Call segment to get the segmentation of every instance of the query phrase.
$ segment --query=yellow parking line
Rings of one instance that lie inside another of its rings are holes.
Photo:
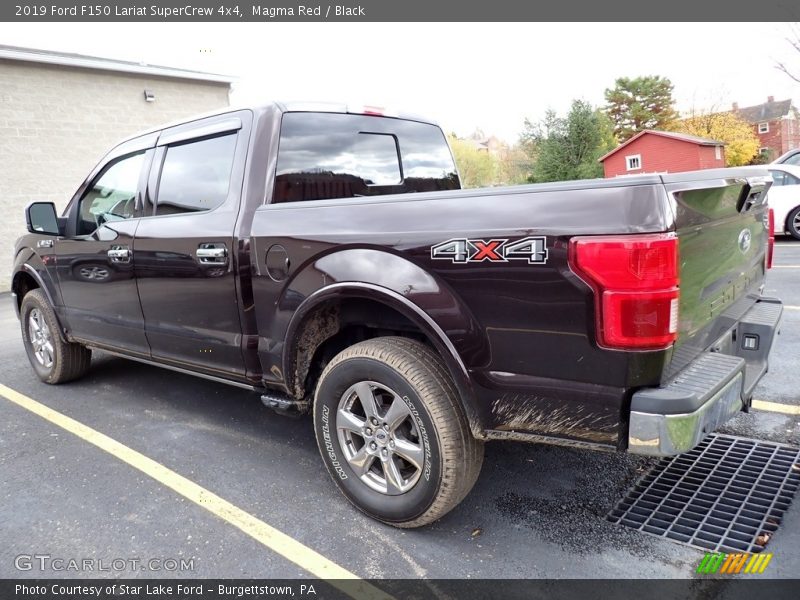
[[[800,406],[757,400],[752,400],[752,407],[758,410],[762,410],[771,412],[775,412],[792,415],[800,415]]]
[[[0,383],[0,394],[12,402],[86,441],[133,467],[232,525],[273,551],[317,577],[323,579],[352,597],[388,600],[392,597],[303,544],[174,471],[113,439],[8,387]],[[348,582],[340,580],[358,580]]]

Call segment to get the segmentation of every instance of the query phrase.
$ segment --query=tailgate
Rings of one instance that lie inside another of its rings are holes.
[[[745,169],[726,169],[664,175],[663,180],[675,206],[675,228],[679,239],[680,277],[679,330],[672,359],[666,375],[671,377],[712,345],[735,324],[760,296],[766,270],[765,259],[769,235],[765,199],[771,180],[766,171]]]

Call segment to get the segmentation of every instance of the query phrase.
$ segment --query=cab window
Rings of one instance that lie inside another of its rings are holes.
[[[77,235],[88,235],[92,233],[99,227],[106,223],[130,218],[134,216],[137,189],[145,155],[144,151],[115,160],[106,166],[80,201],[78,213]]]
[[[192,213],[212,210],[223,204],[228,196],[237,138],[237,133],[214,137],[167,147],[157,190],[156,215]]]
[[[273,199],[274,203],[336,199],[454,189],[460,188],[457,172],[446,140],[440,129],[434,125],[413,121],[369,115],[330,113],[285,113],[282,119]]]

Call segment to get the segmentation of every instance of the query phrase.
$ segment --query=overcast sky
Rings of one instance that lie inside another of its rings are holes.
[[[389,106],[430,116],[448,130],[466,136],[476,128],[515,142],[525,119],[540,120],[548,107],[564,113],[573,98],[582,98],[596,105],[603,104],[603,92],[617,77],[656,74],[672,79],[679,110],[716,106],[728,108],[733,100],[744,106],[764,102],[769,94],[777,99],[800,98],[800,86],[775,68],[776,60],[791,60],[800,72],[800,54],[793,52],[785,39],[789,32],[787,24],[733,23],[687,24],[678,23],[588,24],[518,23],[514,24],[266,23],[223,24],[157,23],[122,24],[110,23],[0,23],[0,43],[48,49],[230,74],[239,77],[233,96],[234,104],[263,99],[342,101]]]

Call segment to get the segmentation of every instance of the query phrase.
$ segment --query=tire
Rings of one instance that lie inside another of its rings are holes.
[[[26,294],[21,305],[20,318],[23,342],[30,362],[39,378],[47,384],[60,384],[79,378],[87,372],[91,359],[91,350],[80,344],[65,342],[61,337],[58,323],[55,314],[42,289],[35,289]]]
[[[436,353],[420,342],[400,337],[381,337],[361,342],[346,349],[333,358],[320,377],[314,399],[314,426],[319,449],[329,473],[345,497],[365,514],[385,523],[404,528],[420,527],[436,521],[462,501],[477,480],[483,460],[483,444],[473,436],[449,374]],[[365,408],[373,399],[372,410]]]
[[[796,239],[800,240],[800,205],[792,210],[789,214],[785,225],[786,229],[790,235]]]

